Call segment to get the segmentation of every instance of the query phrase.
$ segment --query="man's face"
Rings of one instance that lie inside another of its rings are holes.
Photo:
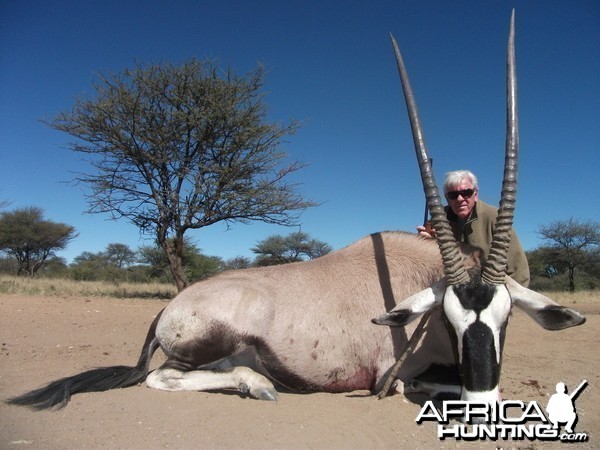
[[[458,185],[451,187],[445,195],[448,204],[452,210],[458,217],[459,219],[464,220],[468,219],[474,206],[478,199],[478,191],[474,188],[471,180],[467,178],[461,181]],[[469,197],[467,193],[461,191],[473,190],[473,194]]]

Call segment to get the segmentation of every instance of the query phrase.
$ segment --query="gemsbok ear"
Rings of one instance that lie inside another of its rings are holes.
[[[522,286],[507,276],[506,279],[506,286],[514,304],[523,310],[541,326],[548,330],[560,330],[585,323],[586,319],[583,315],[576,311],[558,304],[549,298],[541,294],[526,288]]]
[[[436,306],[441,305],[444,297],[447,285],[446,279],[443,278],[426,289],[415,294],[409,297],[387,313],[377,318],[371,320],[374,324],[398,327],[404,326],[410,323],[424,313]]]

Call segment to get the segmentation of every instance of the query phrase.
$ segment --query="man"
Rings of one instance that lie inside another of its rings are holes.
[[[482,250],[483,258],[487,259],[489,252],[497,216],[498,210],[478,199],[478,182],[476,176],[468,170],[458,170],[446,174],[444,185],[444,192],[448,205],[445,209],[451,227],[457,241],[469,244]],[[524,287],[529,286],[530,276],[528,262],[515,231],[512,229],[511,240],[508,251],[507,274]],[[435,237],[435,229],[428,232],[424,226],[418,226],[417,230],[421,236],[428,238]]]

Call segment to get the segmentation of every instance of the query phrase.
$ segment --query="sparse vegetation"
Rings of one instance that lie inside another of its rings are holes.
[[[75,281],[67,279],[47,278],[35,278],[0,275],[0,294],[14,294],[48,296],[79,297],[139,298],[144,299],[158,299],[169,300],[176,295],[177,289],[173,284],[161,283],[118,283],[103,281]]]
[[[573,307],[577,310],[577,305],[586,304],[600,304],[600,291],[596,290],[581,290],[573,293],[566,291],[544,291],[543,294],[549,297],[558,303],[565,306]]]
[[[63,223],[59,223],[44,219],[44,212],[42,208],[31,206],[0,213],[0,251],[15,259],[18,265],[18,274],[25,274],[33,278],[49,258],[54,257],[57,250],[63,250],[77,235],[75,228]]]
[[[97,93],[93,99],[78,98],[72,108],[59,114],[48,125],[75,138],[69,146],[76,152],[89,156],[90,170],[79,174],[75,180],[90,189],[86,193],[90,213],[110,214],[111,218],[128,220],[146,234],[154,237],[166,256],[167,266],[179,290],[190,284],[182,257],[185,247],[184,238],[187,232],[222,222],[229,224],[259,221],[273,224],[298,225],[301,212],[316,204],[303,198],[296,184],[289,181],[290,175],[305,167],[303,162],[289,160],[282,148],[287,138],[298,130],[299,122],[268,122],[267,107],[263,91],[265,68],[259,65],[242,77],[230,69],[222,69],[213,60],[201,61],[192,59],[179,66],[168,63],[146,65],[141,63],[120,73],[100,77],[93,87]]]
[[[98,281],[76,281],[68,279],[52,278],[33,278],[5,275],[0,275],[0,294],[69,297],[92,297],[152,299],[171,300],[177,293],[177,287],[171,283],[137,283]],[[600,304],[600,292],[596,290],[589,290],[572,293],[564,291],[549,291],[543,293],[562,305],[575,307],[582,304]]]
[[[543,241],[543,245],[527,253],[531,272],[531,288],[538,290],[568,290],[572,292],[579,290],[598,289],[600,285],[600,222],[591,220],[580,220],[572,219],[554,221],[547,225],[540,226],[538,233]]]

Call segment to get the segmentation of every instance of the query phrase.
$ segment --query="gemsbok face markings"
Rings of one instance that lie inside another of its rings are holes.
[[[424,189],[438,239],[437,243],[405,232],[375,233],[345,248],[313,260],[279,266],[230,271],[195,284],[178,294],[151,323],[137,365],[104,367],[56,380],[41,388],[11,399],[7,402],[39,409],[64,407],[73,394],[128,387],[145,381],[148,387],[165,390],[236,390],[257,399],[277,400],[277,387],[294,392],[380,390],[415,328],[413,320],[427,312],[432,312],[418,349],[404,359],[399,370],[397,390],[417,389],[434,397],[440,392],[461,392],[462,399],[497,401],[504,335],[512,303],[520,307],[544,328],[556,330],[584,323],[584,316],[514,282],[505,274],[506,254],[514,209],[518,139],[516,105],[516,79],[514,59],[514,12],[511,21],[508,51],[508,118],[505,172],[500,207],[489,258],[480,268],[459,249],[450,229],[430,165],[410,83],[397,44],[393,42],[409,114]],[[151,356],[160,347],[167,357],[163,365],[150,373]],[[371,321],[384,327],[373,326],[370,320],[385,311],[389,312]]]
[[[473,282],[466,285],[450,286],[446,291],[443,308],[446,317],[451,325],[450,330],[454,333],[457,351],[459,370],[462,377],[463,387],[463,399],[470,399],[473,392],[486,393],[487,397],[497,396],[496,388],[499,382],[502,352],[506,327],[511,307],[511,301],[508,292],[504,286],[483,284],[479,282]]]

